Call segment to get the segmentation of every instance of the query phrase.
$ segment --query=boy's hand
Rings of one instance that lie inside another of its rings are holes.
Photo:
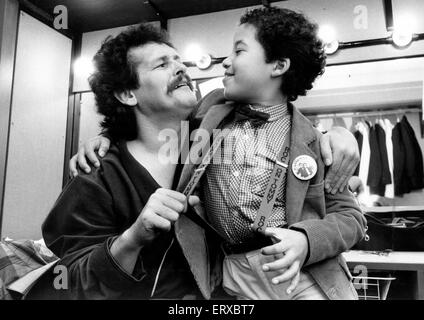
[[[282,271],[281,275],[273,278],[272,283],[276,284],[291,280],[291,283],[287,290],[287,294],[289,294],[295,289],[298,284],[300,275],[300,270],[304,263],[309,249],[308,241],[306,235],[301,232],[288,229],[278,228],[266,228],[265,235],[273,238],[276,243],[262,249],[262,254],[267,255],[273,255],[277,258],[274,262],[263,264],[263,270],[266,272],[280,270]]]
[[[85,142],[79,149],[77,154],[72,157],[69,163],[70,172],[70,176],[74,177],[78,175],[77,166],[78,166],[87,173],[91,172],[90,166],[87,164],[86,157],[94,166],[99,167],[100,163],[96,155],[95,151],[99,150],[98,151],[99,156],[102,157],[106,154],[110,147],[110,141],[108,138],[101,136],[97,136]]]
[[[321,137],[320,144],[322,157],[326,165],[330,167],[325,179],[325,188],[327,192],[334,194],[343,191],[360,161],[359,148],[356,140],[352,133],[343,127],[334,127]]]

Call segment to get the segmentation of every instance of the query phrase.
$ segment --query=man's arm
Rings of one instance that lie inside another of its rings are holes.
[[[42,226],[43,237],[48,247],[62,260],[58,263],[67,267],[72,298],[82,299],[107,298],[119,298],[121,292],[127,290],[144,279],[145,273],[140,264],[137,277],[125,271],[111,253],[110,248],[112,244],[122,231],[116,224],[116,218],[113,212],[113,201],[111,196],[101,184],[97,183],[85,175],[79,175],[66,186]]]
[[[48,247],[62,259],[59,263],[67,267],[69,276],[69,282],[73,298],[118,298],[144,279],[146,272],[140,259],[140,250],[154,241],[161,231],[169,231],[172,223],[178,218],[178,213],[184,209],[185,196],[172,190],[158,189],[149,199],[135,223],[125,230],[118,226],[112,198],[106,189],[102,184],[86,175],[77,177],[65,188],[43,225],[43,236]]]
[[[110,139],[106,136],[100,135],[86,141],[79,149],[77,154],[72,157],[69,162],[70,177],[76,177],[78,174],[78,167],[87,173],[91,173],[91,169],[87,162],[87,158],[95,167],[100,167],[100,163],[95,152],[98,150],[98,156],[103,157],[108,151],[110,147]]]
[[[334,127],[329,131],[323,135],[320,141],[322,158],[329,169],[326,176],[325,188],[327,192],[334,194],[343,191],[359,163],[360,158],[358,145],[355,138],[347,129],[340,127]],[[91,171],[90,167],[87,162],[87,160],[97,167],[100,165],[97,157],[103,157],[108,151],[110,144],[110,139],[103,136],[97,136],[85,142],[79,149],[77,154],[72,157],[69,163],[70,171],[70,176],[74,177],[78,175],[78,167],[88,173]],[[98,149],[98,156],[95,153]],[[203,115],[199,113],[199,118]]]
[[[320,144],[322,158],[324,162],[329,168],[325,178],[325,190],[333,195],[344,190],[347,185],[350,178],[353,174],[360,161],[359,148],[356,140],[352,133],[343,127],[334,127],[321,137]]]

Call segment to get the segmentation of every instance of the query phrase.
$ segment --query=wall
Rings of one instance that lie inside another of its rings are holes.
[[[86,92],[82,93],[81,100],[80,117],[79,136],[78,141],[79,141],[78,145],[81,146],[81,144],[93,137],[97,136],[101,131],[100,123],[104,117],[97,112],[97,108],[94,100],[94,96],[92,92]]]
[[[95,54],[98,50],[105,39],[109,36],[115,36],[128,27],[129,26],[122,26],[124,27],[113,28],[84,33],[82,37],[81,51],[80,58],[84,59],[85,62],[90,63]],[[84,72],[76,72],[74,80],[73,92],[89,91],[90,89],[87,80],[88,75],[90,70],[86,70],[88,73]],[[152,22],[148,24],[150,24],[159,27],[161,23],[157,22]],[[87,69],[90,67],[87,65]]]
[[[7,152],[10,124],[10,119],[12,92],[12,84],[14,68],[15,47],[17,34],[16,26],[17,26],[19,14],[19,5],[17,1],[13,0],[0,1],[0,116],[0,202],[0,238],[1,236],[1,227],[3,212],[3,198],[6,173]]]
[[[375,108],[400,107],[407,105],[421,105],[423,92],[424,70],[424,58],[410,58],[393,60],[330,66],[326,67],[325,73],[316,80],[313,89],[308,92],[306,96],[299,97],[295,104],[305,113],[344,112],[355,109],[355,110]],[[223,87],[221,78],[213,78],[198,85],[203,96],[214,88]]]
[[[96,31],[84,33],[82,37],[81,50],[80,58],[84,59],[86,63],[90,62],[92,58],[100,47],[104,39],[109,36],[115,36],[127,27],[118,27],[120,28],[115,28]],[[90,90],[87,80],[88,73],[84,72],[75,72],[73,90],[74,92]],[[91,70],[85,70],[88,72]]]
[[[336,29],[339,41],[344,42],[386,37],[391,34],[386,30],[383,6],[383,1],[367,0],[355,0],[351,1],[329,0],[312,1],[308,0],[291,0],[287,1],[274,2],[272,5],[291,9],[303,12],[312,20],[321,25],[332,25]],[[245,12],[247,8],[237,9],[173,19],[168,20],[168,30],[174,44],[182,56],[183,60],[187,60],[188,50],[191,44],[196,44],[215,57],[226,57],[231,51],[233,34],[241,15]],[[390,45],[382,45],[342,50],[329,57],[328,64],[342,63],[419,54],[424,53],[424,40],[413,43],[405,49],[398,49]],[[395,21],[406,16],[411,16],[410,20],[415,20],[415,33],[424,32],[424,20],[419,19],[418,12],[424,12],[424,1],[414,0],[401,1],[393,0],[394,16]],[[117,35],[123,28],[115,28],[86,33],[83,36],[81,56],[90,59],[99,47],[103,39],[108,35]],[[189,68],[189,72],[193,79],[222,76],[224,71],[221,65],[215,65],[207,70],[200,70],[196,68]],[[365,29],[358,29],[355,25],[355,19],[358,15],[354,10],[363,5],[367,11],[368,22]],[[84,91],[89,90],[86,80],[82,77],[76,77],[73,91]],[[153,23],[159,26],[159,21]]]
[[[329,0],[312,1],[306,0],[290,0],[288,1],[276,2],[271,5],[302,11],[311,19],[321,25],[330,24],[336,29],[339,41],[344,42],[385,37],[391,35],[386,31],[383,7],[383,1],[367,0],[355,0],[351,1]],[[197,43],[208,52],[216,57],[225,57],[231,52],[232,36],[240,16],[244,13],[246,9],[237,9],[169,20],[169,31],[174,43],[185,58],[186,54],[185,50],[191,43]],[[395,49],[392,45],[383,45],[342,50],[327,59],[329,64],[336,63],[419,54],[424,52],[424,41],[414,43],[404,50]],[[415,33],[424,32],[424,21],[419,17],[419,12],[424,12],[424,1],[407,1],[393,0],[393,7],[396,11],[394,17],[395,21],[406,15],[412,16],[415,20]],[[220,65],[216,65],[204,72],[195,68],[189,68],[193,78],[204,78],[220,76],[223,74],[223,69]],[[354,9],[361,5],[367,7],[368,23],[365,29],[357,29],[354,24],[356,15]]]
[[[26,14],[21,11],[20,16],[16,54],[16,62],[13,87],[11,123],[4,199],[2,233],[3,237],[36,239],[41,238],[41,224],[53,205],[62,188],[67,111],[71,54],[71,40]]]
[[[315,81],[314,88],[308,93],[306,97],[299,97],[296,103],[304,112],[342,111],[345,109],[359,109],[363,108],[368,109],[372,106],[376,108],[382,107],[401,106],[414,104],[421,105],[423,88],[424,74],[424,58],[412,58],[408,59],[401,59],[335,66],[327,67],[324,74]]]

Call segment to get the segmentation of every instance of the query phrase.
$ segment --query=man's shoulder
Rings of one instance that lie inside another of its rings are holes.
[[[101,165],[114,165],[121,164],[121,156],[120,143],[122,142],[112,142],[108,151],[103,158],[98,157],[100,161]]]
[[[199,119],[203,118],[206,113],[208,112],[211,107],[215,105],[223,104],[227,101],[226,100],[224,96],[224,89],[215,89],[210,92],[198,102],[198,103],[195,110],[194,115],[195,118]]]
[[[112,176],[116,176],[117,172],[123,172],[124,170],[122,163],[121,156],[121,152],[117,143],[111,143],[110,147],[104,157],[101,157],[97,154],[100,163],[100,167],[95,167],[93,164],[89,163],[91,171],[87,173],[80,171],[78,176],[83,179],[91,182],[96,183],[104,184],[105,180]]]

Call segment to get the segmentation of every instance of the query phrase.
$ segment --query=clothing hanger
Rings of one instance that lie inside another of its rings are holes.
[[[372,126],[372,121],[371,123],[369,115],[365,115],[365,122],[368,126],[370,129]]]

